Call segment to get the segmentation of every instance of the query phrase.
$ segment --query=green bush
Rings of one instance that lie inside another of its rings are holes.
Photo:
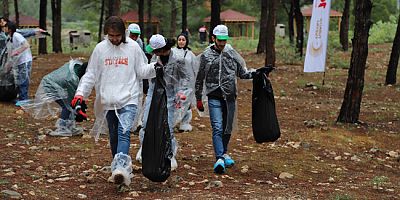
[[[371,27],[370,31],[369,44],[372,44],[389,43],[393,42],[397,26],[397,21],[396,17],[392,15],[390,18],[390,21],[386,22],[379,21]]]

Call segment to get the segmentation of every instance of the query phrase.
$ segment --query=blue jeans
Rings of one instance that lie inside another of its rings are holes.
[[[224,99],[218,99],[208,98],[208,101],[210,120],[212,128],[212,138],[215,156],[217,160],[221,158],[222,160],[224,154],[227,152],[229,142],[231,134],[227,134],[225,133],[227,114],[227,105]]]
[[[129,156],[130,140],[130,130],[132,127],[136,113],[137,109],[137,105],[131,104],[115,111],[116,110],[108,110],[106,117],[107,121],[109,130],[109,137],[112,156],[114,159],[115,154],[121,152]]]
[[[61,112],[60,118],[64,120],[73,120],[73,118],[71,116],[71,112],[68,108],[68,106],[71,110],[71,107],[64,101],[66,100],[56,100],[56,103],[58,103],[62,109]]]
[[[28,93],[29,87],[30,77],[32,62],[30,61],[25,63],[24,63],[17,66],[17,77],[16,84],[19,88],[19,95],[18,100],[27,100],[28,98]]]

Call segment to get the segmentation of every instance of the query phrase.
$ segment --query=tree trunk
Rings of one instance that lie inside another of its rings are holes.
[[[212,38],[211,40],[212,33],[214,28],[221,23],[220,18],[220,0],[211,0],[211,19],[209,33],[209,42],[212,43]]]
[[[261,1],[261,12],[260,27],[259,36],[259,40],[256,53],[259,54],[266,52],[267,38],[267,24],[268,12],[268,8],[267,1]]]
[[[152,23],[151,18],[152,20],[152,14],[151,10],[152,6],[152,0],[147,0],[147,10],[148,20],[146,28],[147,30],[146,29],[147,39],[149,40],[153,33],[152,27]]]
[[[350,4],[350,0],[345,0],[345,6],[343,12],[342,19],[340,25],[340,42],[342,46],[343,51],[348,51],[348,44],[349,46],[348,40],[349,22]]]
[[[114,0],[114,4],[113,9],[114,7],[113,14],[115,16],[120,16],[120,10],[121,4],[121,0]]]
[[[351,57],[350,68],[348,72],[348,77],[344,94],[344,98],[338,118],[337,117],[337,122],[352,123],[357,123],[359,118],[362,96],[364,84],[364,78],[366,62],[368,54],[368,43],[369,31],[372,24],[371,19],[371,15],[372,5],[371,0],[355,0],[355,16],[357,16],[355,19],[354,38],[353,36],[352,42],[353,48]]]
[[[145,36],[144,31],[144,0],[138,0],[138,6],[139,22],[139,27],[141,28],[141,32],[142,32],[140,35],[141,40],[144,42],[144,34]]]
[[[396,34],[393,43],[392,50],[387,71],[385,84],[396,84],[396,77],[397,69],[399,61],[400,51],[400,13],[399,16]]]
[[[170,30],[170,37],[173,38],[175,37],[176,30],[177,24],[176,25],[177,17],[177,8],[175,0],[170,0],[171,6],[171,13]]]
[[[9,18],[9,4],[8,0],[3,0],[3,17],[7,18],[8,20]]]
[[[102,0],[101,3],[101,10],[99,22],[98,40],[98,42],[101,42],[102,40],[102,35],[103,29],[102,29],[104,17],[105,7],[105,0]]]
[[[61,53],[62,52],[61,27],[61,0],[51,0],[52,14],[53,25],[52,36],[53,52],[57,53]]]
[[[14,0],[14,4],[15,14],[15,21],[17,28],[19,25],[19,16],[18,1],[16,0]]]
[[[277,4],[277,0],[269,0],[267,4],[268,8],[267,26],[266,39],[266,54],[265,65],[270,65],[275,66],[275,59],[276,61],[275,52],[275,45],[274,47],[275,41],[275,32],[276,16]]]
[[[304,36],[303,32],[304,26],[304,22],[303,24],[304,19],[300,9],[300,4],[299,0],[294,0],[294,15],[296,23],[297,35],[296,42],[297,52],[301,58],[303,55],[303,50]]]
[[[293,44],[294,38],[294,2],[295,1],[291,0],[290,5],[290,7],[288,17],[288,24],[289,38],[290,44]]]
[[[186,29],[188,28],[187,25],[187,0],[182,0],[182,25],[181,30],[182,28],[181,32],[183,33],[186,33]],[[188,35],[190,34],[188,33],[187,33]]]
[[[39,27],[42,29],[47,30],[46,22],[47,12],[47,0],[40,0],[39,23]],[[47,54],[47,39],[46,37],[44,38],[40,38],[39,41],[39,54]]]
[[[108,0],[108,3],[107,12],[106,18],[107,20],[110,16],[114,16],[114,0]]]

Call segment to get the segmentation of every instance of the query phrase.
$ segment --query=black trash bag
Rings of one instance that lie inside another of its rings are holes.
[[[5,66],[7,62],[7,50],[3,48],[3,52],[1,52],[0,61],[0,101],[9,102],[10,102],[16,99],[19,90],[14,81],[14,77],[13,73],[11,69],[6,69]]]
[[[257,70],[253,77],[253,83],[252,106],[252,124],[253,134],[254,138],[257,143],[269,142],[273,142],[277,140],[281,135],[280,131],[279,124],[276,113],[275,103],[273,91],[271,83],[268,78],[268,74],[272,71],[273,67],[272,66],[262,67],[262,70]]]
[[[142,147],[142,172],[145,177],[154,182],[163,182],[170,176],[171,168],[171,163],[170,158],[172,158],[171,136],[168,124],[167,95],[166,97],[165,83],[163,79],[163,67],[157,67],[156,70],[157,74],[151,104],[149,111]]]

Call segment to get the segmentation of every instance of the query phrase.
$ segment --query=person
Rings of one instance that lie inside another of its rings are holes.
[[[173,47],[177,52],[181,51],[180,54],[181,56],[182,54],[185,61],[189,67],[188,71],[190,72],[190,77],[194,79],[190,79],[190,87],[191,91],[195,91],[194,90],[194,85],[198,70],[198,60],[197,58],[191,50],[189,46],[189,36],[184,33],[182,33],[177,36],[177,47]],[[188,132],[192,131],[192,127],[190,123],[192,119],[192,114],[191,105],[195,105],[195,100],[194,93],[192,92],[193,95],[189,96],[187,102],[189,103],[187,110],[183,110],[181,119],[179,119],[180,123],[178,130],[181,132]]]
[[[200,43],[203,44],[204,44],[205,41],[206,43],[207,37],[207,29],[205,25],[202,25],[199,29],[199,35]]]
[[[139,36],[140,36],[141,32],[140,26],[137,24],[133,23],[129,25],[128,28],[129,35],[128,36],[133,40],[137,42],[143,51],[144,51],[144,46],[143,42]]]
[[[94,111],[96,116],[96,120],[92,129],[92,134],[95,134],[95,140],[97,141],[105,121],[108,126],[111,154],[113,159],[111,165],[112,174],[109,180],[120,185],[124,184],[128,186],[131,182],[132,174],[132,161],[129,155],[130,141],[130,130],[134,122],[139,101],[139,93],[141,92],[139,86],[139,81],[144,78],[151,78],[155,77],[155,63],[148,64],[144,54],[138,44],[128,37],[126,37],[124,21],[120,17],[112,16],[105,21],[104,28],[105,40],[97,44],[90,58],[86,71],[79,84],[74,99],[70,102],[73,108],[79,103],[88,98],[94,86],[96,90],[96,98],[94,104]]]
[[[140,37],[141,31],[140,26],[137,24],[133,23],[128,26],[128,35],[132,40],[136,41],[144,52],[146,54],[146,52],[145,51],[143,42]],[[135,122],[136,127],[132,128],[134,129],[134,134],[136,134],[136,136],[138,132],[142,126],[142,121],[141,121],[143,114],[143,110],[142,108],[138,108],[138,120],[136,124]],[[140,84],[141,89],[142,87],[143,95],[138,99],[142,100],[147,93],[149,85],[148,80],[149,79],[143,79],[141,83]],[[147,55],[146,55],[146,59],[150,60]]]
[[[150,38],[149,45],[146,46],[146,51],[154,54],[152,61],[155,60],[158,64],[163,66],[164,70],[163,77],[166,83],[167,106],[168,114],[168,124],[171,135],[171,146],[173,155],[171,159],[171,170],[175,170],[177,167],[176,154],[177,156],[178,145],[174,134],[175,118],[175,110],[178,105],[183,105],[182,101],[186,99],[187,96],[190,96],[190,81],[194,78],[190,78],[190,74],[184,60],[182,55],[171,47],[175,45],[175,41],[166,38],[159,34],[155,34]],[[152,79],[149,84],[148,94],[146,98],[143,119],[143,126],[139,133],[140,139],[140,148],[136,156],[136,160],[141,161],[142,146],[151,103],[155,83],[155,79]]]
[[[18,29],[17,27],[16,32],[20,33],[23,37],[28,38],[32,37],[34,36],[38,38],[42,38],[48,36],[50,36],[50,33],[47,31],[40,28],[30,28]],[[0,17],[0,27],[4,27],[10,20],[4,17]]]
[[[71,60],[59,68],[44,76],[41,81],[36,92],[34,99],[25,102],[21,106],[26,112],[31,114],[36,119],[51,117],[61,110],[60,117],[56,123],[56,130],[50,132],[49,135],[54,136],[62,136],[67,137],[82,134],[83,130],[81,127],[76,127],[75,119],[76,113],[72,108],[69,103],[73,98],[80,79],[86,71],[87,62],[83,63],[79,60]]]
[[[7,33],[9,38],[6,46],[8,53],[9,58],[6,65],[8,69],[11,67],[13,71],[15,84],[19,89],[18,96],[16,100],[16,106],[21,106],[24,100],[28,100],[28,94],[32,63],[32,55],[29,44],[25,38],[20,34],[16,32],[17,27],[14,22],[9,21],[5,24],[4,31]]]
[[[204,111],[204,107],[202,102],[203,90],[203,85],[205,81],[205,94],[208,98],[208,104],[210,119],[212,130],[212,139],[215,157],[216,161],[213,167],[214,172],[220,174],[224,173],[226,168],[234,165],[235,161],[228,155],[228,148],[235,116],[237,91],[236,76],[242,79],[252,79],[252,72],[246,68],[245,62],[238,52],[230,45],[226,43],[229,38],[228,29],[225,25],[217,25],[213,30],[212,36],[213,44],[206,48],[200,58],[200,64],[195,86],[195,92],[197,103],[197,107],[200,111]]]

